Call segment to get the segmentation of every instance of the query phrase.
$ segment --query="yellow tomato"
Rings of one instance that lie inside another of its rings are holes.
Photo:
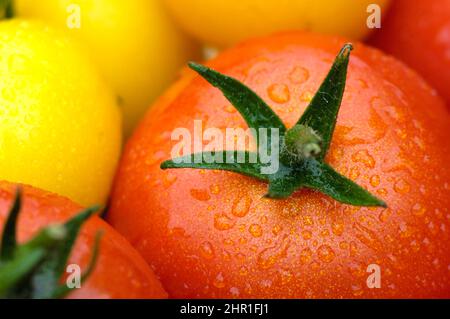
[[[174,17],[185,31],[206,43],[210,45],[222,47],[228,46],[246,38],[263,35],[277,31],[295,29],[303,29],[316,32],[337,34],[357,39],[363,38],[370,30],[365,22],[370,15],[366,10],[370,4],[380,4],[380,9],[384,8],[390,0],[252,0],[163,0]]]
[[[38,23],[19,20],[12,20],[0,23],[0,180],[28,184],[64,195],[84,205],[99,204],[105,203],[118,159],[120,154],[122,132],[121,127],[121,115],[114,95],[99,74],[95,65],[72,40],[68,39],[63,32],[56,31]]]
[[[151,0],[42,0],[15,0],[15,14],[20,17],[39,18],[69,30],[73,34],[84,40],[106,79],[113,88],[123,109],[125,130],[127,136],[151,103],[175,77],[178,70],[187,60],[195,58],[197,50],[190,40],[180,33],[167,16],[159,1]]]

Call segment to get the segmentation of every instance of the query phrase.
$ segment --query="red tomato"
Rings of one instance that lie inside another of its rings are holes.
[[[351,57],[346,90],[331,147],[326,160],[333,167],[387,202],[389,209],[356,207],[341,204],[320,193],[305,189],[284,200],[266,199],[267,183],[229,172],[186,169],[161,171],[160,163],[171,157],[171,132],[176,128],[188,128],[192,133],[195,119],[203,120],[203,128],[246,128],[245,122],[219,91],[190,71],[154,105],[127,144],[115,182],[108,221],[130,241],[156,271],[171,296],[178,298],[337,298],[450,297],[450,167],[450,152],[448,138],[450,131],[450,118],[443,102],[418,75],[396,60],[361,44],[356,44]],[[335,57],[346,39],[293,32],[248,41],[223,53],[207,65],[220,72],[241,80],[268,103],[289,128],[295,124],[328,72]],[[370,289],[366,284],[370,264],[378,264],[381,270],[381,289]]]
[[[102,229],[103,235],[100,244],[99,257],[94,271],[80,289],[70,293],[69,298],[160,298],[166,298],[167,294],[154,274],[142,258],[124,238],[97,216],[94,216],[83,226],[71,255],[69,264],[78,264],[83,270],[87,265],[91,257],[95,234]],[[23,185],[23,198],[18,229],[19,241],[25,241],[34,235],[42,228],[55,223],[63,223],[81,211],[81,207],[66,198]],[[2,229],[15,196],[16,186],[6,182],[0,182],[0,229]]]
[[[450,0],[431,1],[423,0],[416,0],[412,1],[404,0],[397,0],[392,2],[391,8],[382,24],[382,28],[374,36],[370,41],[370,43],[399,58],[421,73],[439,92],[446,100],[450,107]]]

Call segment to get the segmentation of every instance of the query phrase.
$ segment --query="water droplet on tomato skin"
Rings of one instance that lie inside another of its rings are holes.
[[[225,214],[223,213],[216,213],[214,217],[214,227],[218,230],[222,231],[229,230],[233,228],[235,224],[235,221]]]
[[[252,236],[256,238],[261,237],[263,233],[262,227],[260,225],[256,224],[252,224],[249,228],[249,231]]]
[[[312,101],[314,95],[310,92],[308,91],[306,91],[302,93],[300,97],[300,101],[304,102],[308,102],[308,103]]]
[[[212,259],[214,256],[215,255],[213,246],[212,245],[210,242],[205,242],[201,244],[200,249],[201,256],[205,258],[206,259]]]
[[[358,162],[363,164],[368,168],[374,168],[375,166],[375,161],[374,159],[367,150],[360,150],[352,155],[352,158],[353,162]]]
[[[401,178],[394,183],[394,191],[399,194],[408,194],[411,188],[409,183],[405,180]]]
[[[370,184],[374,187],[375,187],[379,186],[381,181],[380,180],[380,176],[378,175],[374,175],[372,176],[371,176],[370,180]]]
[[[306,68],[299,66],[297,66],[293,68],[289,75],[289,77],[290,81],[294,84],[302,84],[306,82],[309,78],[310,76],[309,72]]]
[[[317,253],[320,260],[324,262],[329,263],[333,261],[335,257],[335,253],[331,247],[327,245],[322,245],[317,249]]]
[[[309,264],[312,260],[312,256],[313,254],[311,249],[309,248],[304,248],[300,253],[300,262],[303,264]]]
[[[267,89],[269,97],[272,101],[278,103],[282,104],[288,102],[290,99],[290,92],[288,87],[284,84],[273,84]]]
[[[231,294],[233,298],[238,298],[240,295],[240,291],[237,287],[233,287],[231,288],[230,289],[230,294]]]
[[[225,287],[225,281],[224,277],[222,273],[218,273],[213,282],[213,284],[215,287],[220,289]]]
[[[412,207],[412,211],[414,215],[420,217],[426,214],[426,209],[422,204],[418,203],[417,203]]]
[[[220,186],[215,184],[210,186],[210,190],[212,194],[216,195],[220,193]]]
[[[312,232],[308,230],[303,230],[301,233],[303,239],[306,240],[310,240],[312,237]]]
[[[236,199],[232,207],[232,214],[237,217],[245,217],[248,213],[250,209],[251,205],[251,201],[252,202],[250,197],[246,195],[245,195]]]
[[[333,234],[337,236],[341,236],[342,235],[344,231],[344,227],[345,227],[343,222],[341,221],[334,221],[332,224],[332,230]]]
[[[199,201],[208,201],[211,197],[208,191],[203,189],[191,189],[190,191],[190,195],[195,199]]]

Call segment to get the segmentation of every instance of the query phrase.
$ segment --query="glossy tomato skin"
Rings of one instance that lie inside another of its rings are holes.
[[[83,227],[69,259],[69,264],[78,264],[83,271],[91,258],[95,235],[99,231],[104,232],[101,240],[99,257],[94,271],[81,288],[68,295],[69,298],[91,299],[128,298],[166,298],[167,294],[162,287],[155,275],[142,258],[128,242],[110,226],[96,215],[90,219]],[[23,191],[22,211],[19,217],[18,231],[19,241],[27,240],[35,234],[43,227],[57,223],[62,223],[82,211],[82,207],[63,197],[46,192],[27,186],[21,186]],[[17,186],[6,182],[0,181],[0,229],[3,229],[6,218],[15,196]]]
[[[356,44],[350,63],[347,86],[329,154],[326,159],[333,167],[387,202],[390,208],[359,208],[340,204],[319,193],[303,190],[284,200],[265,199],[267,184],[235,173],[187,169],[162,171],[158,165],[169,156],[175,141],[171,141],[172,129],[185,127],[192,131],[194,119],[203,120],[204,128],[246,127],[242,118],[230,105],[218,90],[190,71],[163,96],[147,115],[127,145],[115,182],[108,221],[130,241],[154,268],[172,297],[209,298],[341,298],[450,297],[450,250],[448,246],[450,223],[450,171],[447,164],[450,160],[448,138],[450,127],[450,117],[442,101],[418,75],[394,59],[360,44]],[[345,39],[293,32],[249,41],[225,52],[208,64],[220,72],[238,78],[266,100],[288,127],[293,126],[322,82]],[[366,284],[369,264],[378,264],[382,272],[381,289],[369,289]]]
[[[421,0],[410,1],[406,0],[398,0],[392,2],[392,6],[387,14],[380,30],[375,33],[370,43],[393,55],[402,60],[421,73],[426,80],[436,88],[450,106],[450,0],[433,1]]]

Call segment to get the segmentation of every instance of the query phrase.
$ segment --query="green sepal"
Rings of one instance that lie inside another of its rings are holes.
[[[58,242],[65,235],[63,227],[53,226],[42,230],[31,240],[27,243],[19,246],[15,249],[13,258],[10,258],[6,260],[1,260],[0,265],[0,298],[10,298],[14,296],[18,298],[25,298],[26,296],[19,293],[23,286],[24,279],[29,277],[29,274],[32,273],[45,258],[48,250]]]
[[[223,75],[207,67],[192,63],[189,66],[196,71],[204,78],[214,86],[220,89],[224,95],[237,109],[251,128],[280,129],[278,148],[281,152],[279,159],[279,168],[277,172],[269,175],[261,174],[261,164],[241,163],[213,163],[197,162],[193,159],[200,154],[163,162],[161,169],[176,168],[210,169],[225,170],[251,176],[269,182],[269,190],[266,197],[273,198],[287,198],[295,191],[305,187],[319,191],[342,203],[358,206],[373,206],[386,207],[386,203],[372,195],[366,190],[347,178],[338,173],[324,161],[326,155],[330,146],[345,88],[350,55],[353,48],[351,44],[345,44],[340,51],[335,60],[331,69],[313,99],[295,126],[287,132],[284,125],[275,113],[252,91],[236,79]],[[262,150],[261,139],[257,138],[258,148]],[[223,150],[222,154],[233,154],[237,152]],[[265,146],[271,151],[271,142],[269,137],[269,146]]]
[[[335,127],[345,88],[350,54],[353,48],[351,44],[345,44],[335,60],[331,69],[326,78],[313,98],[305,111],[297,123],[297,125],[304,125],[309,127],[315,131],[322,139],[322,145],[319,159],[324,159],[329,148]]]
[[[64,273],[69,256],[81,227],[95,212],[99,210],[99,207],[92,207],[85,210],[64,224],[64,228],[66,231],[66,235],[63,241],[58,242],[48,254],[43,262],[39,266],[34,273],[32,282],[33,290],[32,294],[33,298],[42,299],[50,298],[53,296],[55,287],[57,287],[61,278]]]
[[[200,153],[188,155],[184,157],[181,157],[166,161],[161,164],[161,169],[192,168],[196,169],[217,170],[221,170],[234,172],[264,180],[268,180],[268,176],[261,173],[263,165],[257,161],[254,163],[249,163],[250,157],[257,158],[257,154],[243,151],[224,151],[222,152]],[[218,153],[222,159],[223,157],[223,163],[209,163],[196,161],[196,159],[202,159],[206,156],[211,156],[215,157]],[[239,163],[235,160],[240,157],[246,159],[247,162]]]
[[[75,216],[64,224],[45,227],[34,237],[24,244],[17,244],[16,233],[17,221],[21,205],[21,193],[18,191],[6,221],[2,238],[0,260],[0,298],[21,298],[31,299],[52,298],[56,296],[65,296],[70,290],[63,292],[61,288],[60,281],[64,273],[66,264],[82,225],[97,211],[99,207],[92,207]],[[93,257],[87,271],[80,280],[85,280],[92,271],[98,256],[98,238],[95,243]]]
[[[5,16],[4,17],[8,19],[12,18],[14,15],[14,9],[13,0],[0,0],[0,13],[4,12]]]
[[[21,208],[21,189],[19,188],[16,193],[13,204],[5,224],[2,236],[0,250],[0,262],[5,261],[12,259],[17,246],[16,237],[16,232],[18,216]]]
[[[325,163],[312,158],[305,161],[299,166],[294,169],[284,167],[275,175],[270,179],[269,186],[269,191],[266,197],[273,198],[285,198],[291,195],[295,191],[305,187],[319,191],[342,203],[358,206],[376,207],[387,207],[386,203],[371,194],[366,190],[349,179],[335,171],[332,167]]]
[[[100,242],[103,234],[100,230],[96,235],[94,244],[93,251],[90,261],[87,268],[82,275],[80,281],[82,285],[90,276],[96,267],[99,255],[100,247]],[[58,299],[66,297],[72,290],[66,285],[60,285],[57,289],[53,291],[52,299]]]
[[[228,100],[239,112],[243,117],[249,127],[255,129],[257,135],[260,128],[265,128],[278,129],[280,137],[284,135],[286,128],[284,124],[278,116],[256,93],[239,81],[231,77],[224,75],[205,66],[191,62],[188,66],[195,71],[211,84],[219,89]],[[268,151],[270,151],[271,140],[269,134],[267,143],[268,147]],[[258,143],[259,141],[258,136],[256,136]]]

